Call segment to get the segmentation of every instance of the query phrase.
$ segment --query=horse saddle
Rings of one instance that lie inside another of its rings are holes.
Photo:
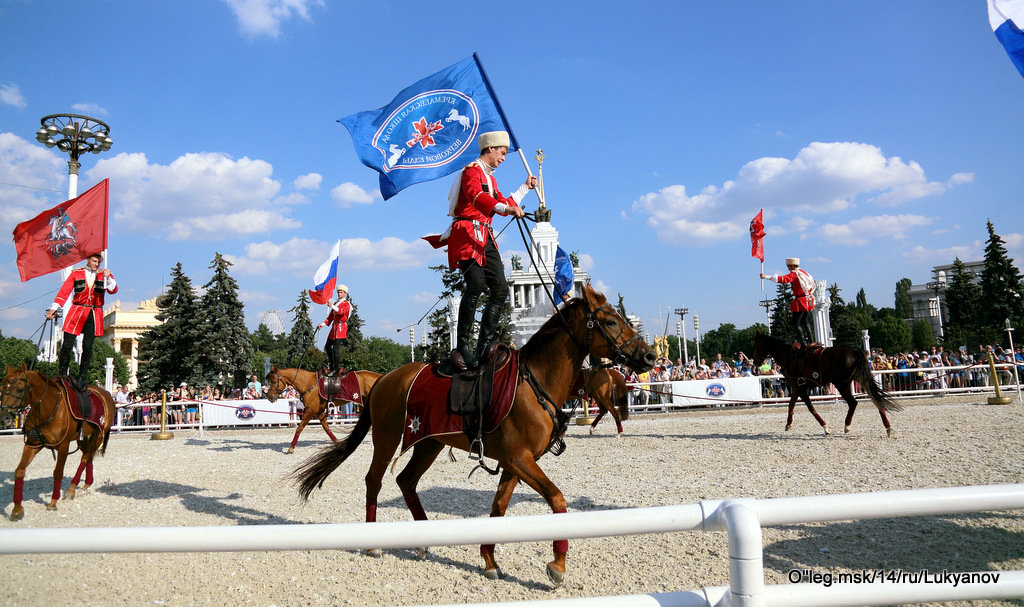
[[[322,399],[331,402],[336,398],[345,401],[349,401],[361,404],[361,393],[357,375],[347,370],[343,370],[334,375],[321,373],[317,373],[319,394]]]
[[[793,344],[796,351],[791,368],[788,370],[788,374],[803,381],[803,379],[807,379],[818,381],[820,373],[816,370],[820,367],[820,360],[822,355],[826,349],[822,344],[816,342],[802,346],[797,343]]]
[[[104,403],[99,394],[89,389],[79,390],[69,378],[60,376],[59,381],[68,399],[72,415],[76,420],[89,422],[100,428],[104,426],[106,413]]]
[[[510,348],[503,344],[496,344],[489,349],[488,354],[478,368],[464,372],[451,374],[451,384],[448,400],[448,411],[453,414],[463,415],[481,412],[490,404],[496,373],[507,366],[512,357]]]

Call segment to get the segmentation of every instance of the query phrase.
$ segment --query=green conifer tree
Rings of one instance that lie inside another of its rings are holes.
[[[248,331],[245,325],[244,306],[238,297],[238,285],[228,272],[232,264],[218,252],[209,267],[214,271],[211,278],[203,287],[205,291],[200,301],[198,324],[201,337],[199,341],[202,364],[201,381],[196,383],[207,383],[228,388],[243,387],[246,383],[246,377],[251,374],[262,375],[262,370],[251,369],[253,348]]]
[[[300,367],[309,370],[314,370],[323,366],[324,355],[315,347],[313,323],[310,316],[310,301],[306,290],[302,290],[294,307],[289,310],[293,315],[293,324],[286,340],[287,346],[286,367]]]
[[[159,311],[155,317],[161,323],[147,331],[141,336],[139,351],[140,364],[138,373],[139,391],[144,392],[156,392],[178,386],[181,381],[193,382],[200,377],[201,368],[197,346],[200,330],[196,322],[198,311],[195,293],[190,280],[184,273],[180,261],[171,270],[171,282],[166,291],[155,300]]]
[[[1003,240],[994,230],[993,222],[987,221],[989,237],[986,243],[984,265],[981,281],[981,305],[978,309],[978,316],[981,338],[988,343],[1004,341],[1006,318],[1016,329],[1024,320],[1024,281],[1020,271],[1009,257]]]
[[[975,283],[971,274],[967,272],[964,263],[958,257],[954,259],[953,267],[944,299],[947,314],[946,323],[946,341],[952,346],[966,345],[969,338],[977,335],[979,306],[981,294],[980,287]]]

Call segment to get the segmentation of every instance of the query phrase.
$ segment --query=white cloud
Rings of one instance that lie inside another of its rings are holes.
[[[298,177],[294,180],[293,187],[298,190],[309,189],[314,190],[318,190],[322,182],[322,175],[315,173],[312,173]]]
[[[328,257],[333,243],[295,237],[281,244],[269,241],[247,244],[241,257],[227,256],[240,274],[254,275],[308,273],[310,279],[320,263]],[[339,271],[346,272],[361,270],[386,271],[425,267],[433,249],[422,240],[406,241],[392,237],[387,237],[377,241],[362,238],[342,239],[339,263]]]
[[[903,257],[908,261],[916,263],[934,265],[951,263],[956,257],[963,261],[975,261],[984,259],[984,243],[976,240],[969,245],[957,246],[939,249],[918,245],[903,253]]]
[[[0,185],[0,208],[4,209],[0,216],[0,230],[9,235],[16,224],[29,219],[48,208],[67,199],[66,181],[67,161],[36,142],[31,142],[11,133],[0,133],[0,182],[13,185]]]
[[[282,22],[296,16],[311,22],[310,7],[324,7],[324,0],[224,0],[235,14],[241,31],[251,39],[262,34],[276,39],[279,35]]]
[[[647,222],[663,241],[700,245],[735,239],[747,234],[750,218],[761,208],[772,209],[774,214],[821,214],[841,211],[852,207],[857,198],[877,193],[869,202],[890,205],[944,192],[952,187],[973,180],[973,174],[957,173],[945,183],[927,182],[923,169],[915,162],[905,162],[897,156],[886,157],[878,147],[862,143],[840,142],[827,143],[815,142],[800,150],[794,159],[766,157],[750,161],[739,170],[735,179],[727,181],[720,186],[709,185],[696,195],[689,195],[683,185],[673,185],[643,196],[632,205],[633,211],[648,214]],[[809,229],[808,219],[804,225],[791,225],[790,229],[797,232]]]
[[[73,104],[72,107],[76,112],[80,112],[88,115],[97,116],[97,115],[104,116],[108,115],[108,112],[103,107],[93,103],[80,103],[78,104]]]
[[[858,218],[846,224],[841,225],[829,223],[822,226],[816,231],[825,241],[853,245],[862,245],[879,238],[892,239],[900,239],[905,238],[907,229],[931,224],[936,218],[906,214],[897,216],[885,215]]]
[[[331,193],[332,199],[336,202],[336,206],[343,208],[351,206],[353,204],[369,204],[373,202],[376,196],[376,192],[371,194],[352,182],[345,182],[332,189]]]
[[[162,236],[172,240],[199,239],[220,239],[269,232],[278,229],[293,229],[300,226],[299,222],[288,217],[289,197],[277,198],[281,184],[271,177],[274,168],[267,162],[246,157],[236,160],[221,153],[190,153],[177,158],[169,165],[150,164],[143,153],[123,153],[111,158],[99,160],[90,174],[109,178],[117,187],[111,194],[112,229]],[[296,202],[305,202],[304,196],[300,198]]]
[[[22,94],[18,85],[12,83],[8,83],[0,88],[0,102],[19,108],[24,108],[27,104],[23,95]]]

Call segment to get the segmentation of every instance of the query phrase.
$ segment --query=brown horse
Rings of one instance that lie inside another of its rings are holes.
[[[0,426],[5,426],[23,410],[28,408],[22,431],[26,438],[21,459],[14,473],[14,506],[9,519],[16,522],[24,517],[23,498],[24,479],[28,465],[43,447],[55,452],[56,460],[53,477],[53,492],[47,510],[56,510],[62,487],[64,467],[72,441],[77,441],[78,450],[82,452],[81,461],[68,489],[65,499],[74,499],[83,471],[86,477],[83,490],[87,490],[93,483],[93,460],[96,452],[105,453],[111,427],[116,415],[116,408],[111,396],[106,390],[93,386],[88,387],[89,392],[99,396],[104,406],[104,414],[101,419],[102,428],[90,422],[81,422],[73,417],[68,394],[59,380],[51,378],[36,371],[27,370],[23,364],[20,369],[8,366],[0,395]]]
[[[621,373],[614,369],[608,368],[591,368],[584,370],[586,396],[591,398],[597,403],[600,410],[590,426],[590,434],[594,434],[596,425],[607,413],[611,413],[615,421],[617,429],[616,438],[623,433],[622,420],[628,420],[629,415],[628,404],[628,388]]]
[[[556,403],[564,403],[585,356],[612,358],[641,370],[652,368],[655,353],[605,299],[588,285],[584,288],[582,297],[572,299],[527,342],[519,353],[519,374],[511,411],[496,429],[484,437],[485,453],[498,461],[501,475],[491,510],[491,517],[503,516],[516,486],[520,480],[542,495],[554,513],[566,512],[566,501],[562,493],[537,464],[537,460],[565,431],[568,417],[558,414]],[[366,522],[376,521],[377,500],[382,479],[395,452],[402,440],[406,414],[406,403],[413,380],[426,365],[414,361],[387,374],[378,381],[351,434],[308,460],[294,472],[301,496],[306,499],[343,462],[355,451],[372,427],[373,458],[366,476]],[[395,479],[415,520],[427,518],[416,491],[418,481],[446,445],[468,451],[471,445],[464,433],[433,436],[415,443],[409,462]],[[563,581],[568,540],[558,540],[553,543],[554,560],[547,564],[547,576],[556,585]],[[496,579],[500,573],[494,558],[494,545],[482,545],[485,577]],[[379,549],[369,554],[380,555]]]
[[[799,352],[793,345],[765,334],[757,333],[754,340],[754,365],[759,367],[767,356],[772,356],[779,365],[791,391],[787,421],[785,430],[789,431],[792,426],[795,403],[799,396],[828,436],[830,431],[825,421],[816,411],[809,397],[809,388],[833,384],[848,405],[844,432],[849,433],[857,402],[853,395],[851,385],[855,380],[863,387],[878,410],[889,437],[895,437],[886,411],[898,411],[902,408],[890,398],[874,380],[866,358],[863,353],[852,347],[842,344],[806,353],[802,367],[797,363]]]
[[[327,399],[321,398],[318,387],[318,377],[316,373],[298,368],[279,369],[272,367],[266,378],[268,389],[267,399],[271,402],[275,402],[286,385],[291,385],[298,391],[304,406],[303,414],[287,452],[293,454],[300,435],[306,426],[312,419],[316,418],[332,441],[336,443],[337,439],[330,429],[327,420]],[[365,404],[367,395],[381,375],[371,371],[355,371],[358,380],[360,393]],[[337,402],[346,402],[348,399],[338,398]]]

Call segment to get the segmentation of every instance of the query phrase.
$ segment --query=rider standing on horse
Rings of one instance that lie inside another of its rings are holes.
[[[336,289],[337,299],[327,303],[330,311],[326,319],[319,325],[317,329],[330,325],[325,347],[331,376],[336,375],[340,367],[341,350],[347,344],[348,330],[348,321],[351,310],[351,303],[347,300],[348,288],[345,284],[339,284]]]
[[[85,389],[92,358],[94,337],[103,335],[104,330],[102,317],[105,293],[115,294],[118,290],[116,282],[109,269],[100,270],[99,265],[103,257],[100,251],[87,256],[85,267],[72,270],[62,285],[50,307],[45,314],[47,319],[53,319],[71,296],[72,304],[63,324],[64,335],[58,359],[58,375],[67,375],[72,354],[78,335],[83,335],[83,344],[78,377],[79,388]]]
[[[791,320],[801,344],[805,346],[812,343],[814,335],[810,319],[810,313],[814,310],[815,302],[813,294],[815,286],[814,279],[808,272],[799,268],[800,258],[787,258],[785,263],[790,272],[784,275],[768,274],[761,273],[760,278],[772,280],[778,283],[790,283],[793,293],[793,298],[790,304]]]
[[[493,172],[505,160],[510,144],[509,133],[502,131],[492,131],[479,135],[480,158],[464,168],[454,183],[449,194],[449,213],[453,218],[447,239],[450,270],[457,267],[463,272],[464,286],[458,315],[456,347],[452,354],[453,365],[460,370],[476,368],[496,335],[502,308],[509,294],[502,261],[498,251],[491,223],[495,214],[523,218],[524,212],[519,204],[529,190],[537,187],[537,178],[531,175],[510,197],[503,196],[497,188]],[[489,291],[480,323],[480,330],[475,352],[470,352],[468,343],[478,301],[485,288]]]

